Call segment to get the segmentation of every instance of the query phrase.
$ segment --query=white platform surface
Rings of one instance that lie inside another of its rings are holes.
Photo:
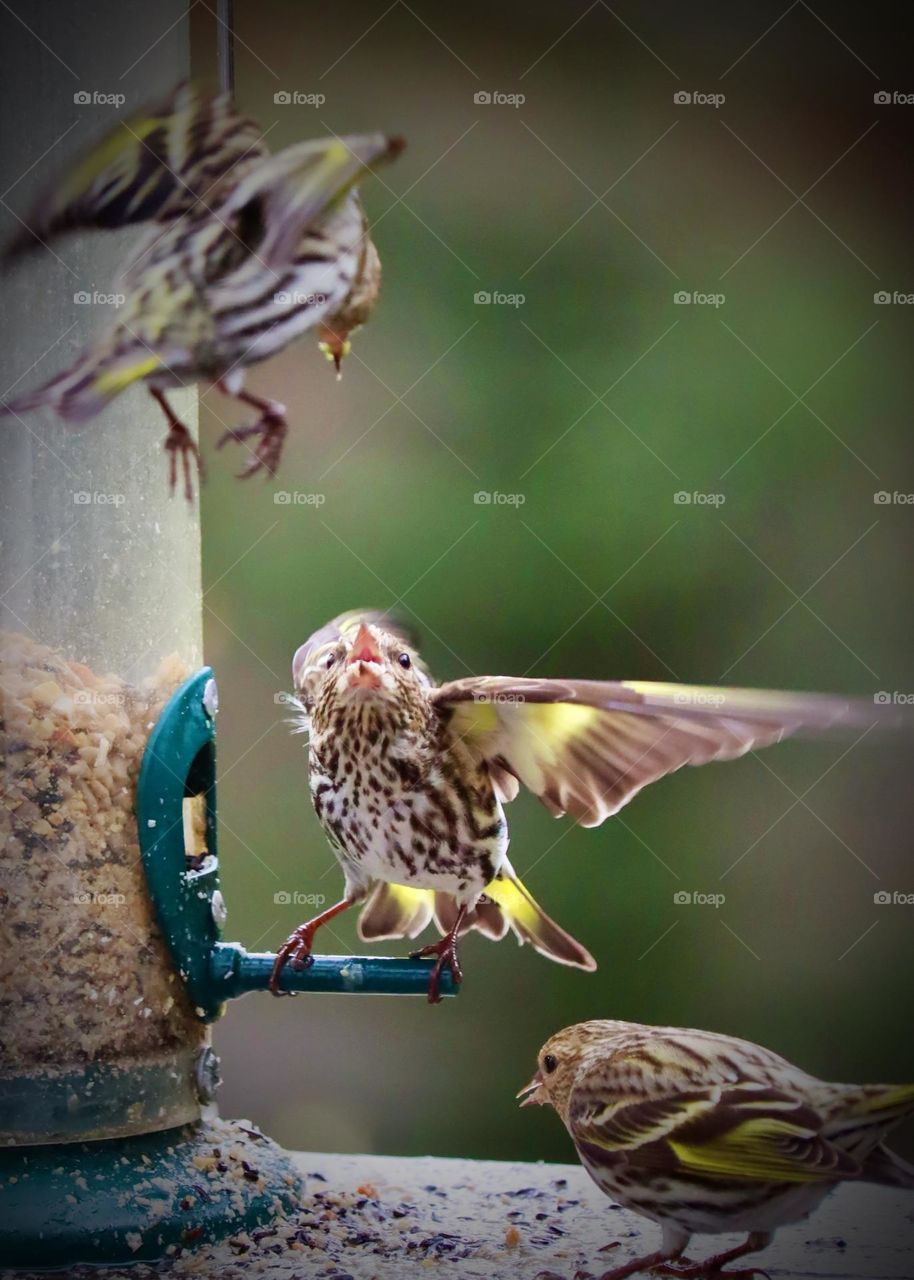
[[[598,1276],[606,1269],[657,1246],[659,1229],[610,1203],[579,1166],[466,1161],[453,1159],[297,1154],[293,1157],[306,1179],[306,1193],[324,1187],[338,1189],[373,1185],[383,1206],[409,1198],[419,1212],[405,1241],[416,1240],[418,1248],[393,1258],[361,1256],[356,1247],[347,1258],[345,1272],[360,1280],[429,1275],[441,1270],[450,1277],[490,1277],[494,1280],[532,1280],[543,1270],[569,1279],[582,1267]],[[852,1280],[914,1280],[914,1195],[882,1188],[844,1186],[836,1190],[808,1221],[781,1229],[772,1246],[757,1259],[770,1276]],[[736,1236],[705,1237],[693,1241],[692,1257],[704,1257],[739,1240]],[[439,1253],[440,1265],[420,1243],[437,1233],[456,1236],[455,1248]],[[598,1250],[612,1240],[620,1240],[620,1247],[602,1255]],[[507,1234],[515,1226],[519,1242],[508,1248]],[[324,1185],[309,1177],[316,1172],[328,1179]],[[302,1268],[300,1275],[319,1274]],[[414,1262],[409,1252],[421,1254]]]
[[[656,1248],[660,1230],[609,1202],[579,1166],[443,1159],[294,1153],[292,1158],[303,1176],[304,1194],[299,1210],[263,1229],[185,1250],[164,1263],[100,1268],[80,1267],[61,1273],[71,1280],[402,1280],[572,1280],[580,1269],[598,1278],[608,1269]],[[838,1189],[808,1221],[782,1229],[772,1246],[756,1258],[771,1280],[814,1278],[818,1280],[914,1280],[914,1193],[847,1185]],[[689,1256],[697,1260],[739,1242],[738,1236],[696,1237]],[[607,1254],[599,1251],[613,1240],[620,1243]]]

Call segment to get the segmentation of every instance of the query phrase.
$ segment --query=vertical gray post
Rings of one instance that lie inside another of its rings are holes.
[[[202,663],[199,511],[168,491],[162,414],[144,388],[134,386],[95,420],[77,427],[58,421],[49,410],[0,419],[0,652],[4,731],[0,815],[5,843],[0,882],[5,938],[0,953],[0,1112],[3,1141],[41,1141],[139,1131],[193,1118],[200,1112],[191,1071],[205,1032],[188,1003],[151,916],[137,844],[132,794],[149,728],[177,683]],[[65,175],[87,148],[125,116],[163,99],[190,70],[187,0],[98,0],[76,5],[36,0],[0,9],[0,36],[7,58],[0,96],[3,137],[3,238],[16,231],[44,187]],[[62,240],[28,257],[3,276],[0,312],[0,397],[4,400],[51,377],[117,318],[120,263],[141,230],[93,232]],[[72,1097],[65,1132],[41,1133],[49,1097]],[[196,393],[182,391],[173,402],[188,426],[196,428]],[[98,1081],[107,1068],[122,1075],[122,1089]],[[116,1103],[101,1115],[96,1101],[103,1088]],[[147,1101],[136,1094],[140,1076]]]

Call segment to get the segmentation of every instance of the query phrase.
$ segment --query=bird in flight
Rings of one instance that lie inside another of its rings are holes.
[[[349,348],[349,334],[369,317],[379,293],[380,264],[356,187],[371,171],[401,153],[403,140],[379,134],[324,138],[295,144],[271,155],[259,126],[235,112],[228,95],[212,95],[186,82],[163,104],[122,122],[38,203],[2,256],[8,262],[48,244],[66,232],[151,224],[127,262],[118,285],[124,299],[107,331],[82,351],[74,364],[38,388],[0,406],[0,413],[16,416],[47,405],[65,420],[80,424],[93,418],[116,396],[136,382],[144,382],[166,417],[170,483],[173,491],[180,457],[186,497],[192,498],[192,466],[201,464],[198,446],[167,400],[168,388],[203,382],[255,409],[254,422],[227,431],[221,442],[254,440],[242,476],[276,472],[288,426],[283,404],[244,391],[245,371],[312,329],[337,368]]]
[[[403,625],[378,611],[361,610],[341,615],[312,635],[295,653],[292,674],[301,728],[309,733],[309,777],[312,805],[344,871],[345,893],[339,902],[294,931],[277,954],[270,987],[277,994],[284,964],[306,965],[316,929],[347,908],[363,903],[358,930],[363,940],[416,937],[434,917],[443,938],[414,954],[435,956],[428,999],[438,1001],[440,972],[448,965],[459,982],[458,937],[472,928],[497,941],[510,930],[552,960],[589,971],[597,967],[590,953],[543,912],[516,875],[507,856],[508,828],[503,808],[525,786],[556,816],[567,815],[584,827],[595,827],[626,805],[645,785],[682,767],[735,758],[799,732],[860,731],[895,718],[894,708],[839,697],[645,682],[475,676],[438,685],[432,680]]]

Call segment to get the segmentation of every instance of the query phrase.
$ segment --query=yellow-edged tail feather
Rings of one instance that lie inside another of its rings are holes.
[[[493,940],[501,940],[511,928],[521,944],[530,943],[539,953],[556,962],[590,971],[598,967],[592,955],[542,910],[508,865],[487,887],[484,896],[465,917],[461,927],[461,934],[475,929]],[[359,918],[359,937],[365,941],[416,937],[434,918],[442,934],[447,933],[457,919],[457,900],[449,894],[395,884],[379,883],[373,890]]]

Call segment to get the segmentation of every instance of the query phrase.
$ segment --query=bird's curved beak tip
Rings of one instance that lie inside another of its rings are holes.
[[[349,688],[376,689],[381,688],[381,678],[383,662],[383,656],[377,643],[366,624],[362,623],[353,641],[347,657],[348,681]]]
[[[362,622],[351,646],[348,656],[348,664],[354,664],[360,662],[382,663],[382,656],[379,647],[367,625]]]
[[[541,1074],[538,1070],[530,1081],[516,1094],[516,1099],[520,1100],[520,1106],[524,1107],[532,1105],[543,1105],[546,1100],[541,1094],[541,1087],[543,1083]]]

